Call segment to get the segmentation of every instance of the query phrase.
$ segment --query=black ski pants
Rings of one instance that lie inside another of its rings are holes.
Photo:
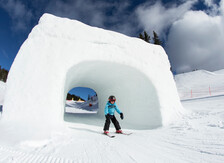
[[[106,117],[105,115],[106,119],[104,127],[104,131],[109,130],[110,125],[111,121],[110,123],[111,120],[114,125],[116,129],[116,130],[120,130],[121,128],[119,124],[119,123],[114,115],[106,115]]]

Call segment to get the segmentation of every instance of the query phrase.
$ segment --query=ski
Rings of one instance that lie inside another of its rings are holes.
[[[121,133],[124,135],[131,135],[133,133]]]
[[[133,133],[127,133],[123,132],[121,133],[117,133],[117,134],[130,135]]]
[[[112,135],[103,133],[105,135],[111,138],[114,138],[115,136],[116,135]]]

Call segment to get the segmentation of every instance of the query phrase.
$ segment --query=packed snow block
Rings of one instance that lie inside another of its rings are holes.
[[[120,122],[122,127],[126,128],[141,129],[149,129],[154,128],[168,124],[181,115],[182,108],[170,68],[170,64],[163,47],[147,43],[140,39],[126,36],[122,34],[86,25],[78,21],[65,18],[61,18],[48,14],[44,14],[41,18],[38,25],[34,27],[28,38],[21,47],[14,61],[9,73],[7,84],[7,90],[5,98],[3,120],[18,123],[35,123],[41,125],[56,125],[64,121],[65,99],[69,90],[75,87],[89,87],[97,92],[99,103],[99,109],[97,114],[89,116],[85,115],[80,115],[72,116],[73,122],[90,124],[103,126],[105,118],[104,113],[104,107],[110,95],[115,95],[117,99],[117,104],[119,108],[124,114],[124,120]]]

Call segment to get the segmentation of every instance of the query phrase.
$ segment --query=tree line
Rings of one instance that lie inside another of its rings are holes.
[[[67,96],[66,100],[72,100],[73,98],[74,101],[78,101],[79,99],[83,101],[86,101],[79,96],[77,96],[73,94],[68,93]]]
[[[0,65],[0,81],[6,82],[8,74],[8,70],[7,70],[3,68],[2,69]]]
[[[145,30],[144,32],[139,34],[139,38],[149,43],[151,43],[150,40],[151,42],[151,38],[149,34],[148,36],[148,34]],[[162,45],[162,42],[159,38],[158,34],[154,31],[153,32],[153,39],[152,37],[153,41],[152,43],[153,43],[157,45]]]

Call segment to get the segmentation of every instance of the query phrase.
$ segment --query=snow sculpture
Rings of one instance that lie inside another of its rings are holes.
[[[7,89],[4,106],[3,121],[20,122],[43,125],[56,125],[64,121],[65,99],[68,91],[75,87],[88,87],[94,89],[98,95],[99,103],[99,110],[97,114],[92,116],[78,115],[72,117],[75,122],[91,124],[103,126],[104,120],[104,107],[110,94],[117,96],[117,104],[124,114],[124,120],[120,121],[123,127],[138,129],[147,129],[154,128],[168,124],[172,120],[180,116],[182,109],[177,92],[166,53],[161,46],[153,45],[145,42],[137,38],[133,38],[114,32],[94,27],[89,26],[77,21],[65,18],[61,18],[48,14],[44,14],[41,18],[38,25],[34,27],[28,38],[21,47],[10,70],[7,85]]]

